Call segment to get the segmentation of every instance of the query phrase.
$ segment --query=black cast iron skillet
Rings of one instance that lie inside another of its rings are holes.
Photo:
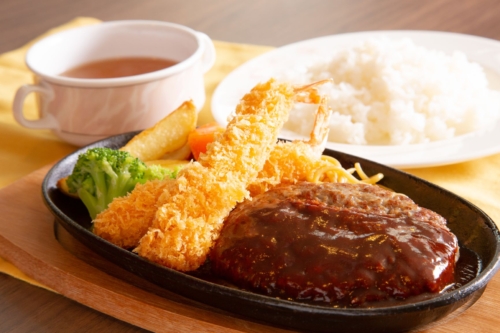
[[[479,257],[481,264],[477,276],[468,283],[452,291],[441,293],[430,299],[411,303],[373,308],[357,308],[341,309],[282,300],[257,294],[216,283],[158,265],[114,245],[96,236],[90,231],[91,221],[86,209],[80,201],[64,196],[56,187],[57,180],[70,174],[79,154],[90,147],[101,147],[120,148],[137,133],[127,133],[96,142],[69,155],[57,163],[48,173],[43,181],[42,190],[45,203],[56,219],[56,223],[64,228],[71,236],[94,252],[118,266],[156,285],[195,301],[226,311],[253,321],[263,322],[273,326],[308,332],[373,332],[395,332],[423,330],[459,314],[473,304],[482,294],[488,282],[499,269],[500,241],[499,231],[493,221],[481,210],[469,202],[435,185],[406,173],[371,161],[336,151],[326,150],[324,154],[332,156],[339,160],[345,168],[351,168],[355,162],[360,162],[364,171],[369,175],[381,172],[385,176],[380,184],[410,197],[419,205],[435,211],[447,219],[449,228],[458,236],[460,245],[474,252]]]

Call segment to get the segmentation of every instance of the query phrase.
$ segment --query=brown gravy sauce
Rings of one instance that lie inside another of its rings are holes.
[[[61,76],[75,78],[86,78],[90,79],[107,78],[115,78],[139,75],[165,69],[178,63],[168,59],[144,57],[124,57],[122,58],[116,58],[108,59],[85,63],[76,67],[70,69],[60,74]]]
[[[421,220],[414,215],[380,214],[378,210],[372,208],[363,212],[336,207],[316,201],[322,193],[307,198],[309,191],[305,191],[307,199],[296,195],[280,201],[275,193],[240,207],[226,223],[221,238],[204,266],[191,274],[208,281],[277,298],[315,305],[337,308],[361,307],[365,308],[394,306],[426,300],[459,288],[474,279],[483,267],[477,254],[458,243],[455,236],[436,219],[428,221]],[[399,202],[394,208],[404,208],[405,204]],[[457,249],[460,253],[459,260],[455,263]]]
[[[403,305],[423,301],[434,298],[457,289],[473,280],[481,271],[482,267],[482,263],[478,255],[473,251],[464,246],[460,245],[460,257],[456,264],[454,275],[455,277],[455,282],[447,286],[444,290],[439,293],[425,293],[415,296],[411,296],[403,300],[399,300],[391,299],[383,301],[367,302],[358,306],[361,308],[377,308]],[[217,276],[213,273],[212,264],[209,259],[205,264],[196,271],[185,273],[209,282],[235,289],[244,290],[228,281]],[[334,304],[321,303],[308,300],[294,300],[298,302],[311,305],[335,308],[351,308],[349,306]]]

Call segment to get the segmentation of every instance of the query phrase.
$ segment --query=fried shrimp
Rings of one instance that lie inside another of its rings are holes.
[[[321,160],[321,158],[329,131],[328,126],[329,118],[332,111],[327,105],[325,99],[320,99],[313,130],[308,141],[297,140],[290,142],[279,142],[275,143],[272,153],[255,181],[249,187],[252,196],[264,192],[273,187],[281,183],[287,184],[306,180],[307,176],[315,166],[314,164]],[[302,97],[301,101],[313,102],[318,102],[318,97],[313,90],[306,98]]]
[[[116,198],[109,204],[107,209],[97,215],[93,222],[93,233],[114,244],[123,248],[130,249],[136,247],[140,239],[147,231],[158,209],[157,204],[158,199],[165,188],[172,179],[167,180],[156,180],[136,185],[135,189],[126,196],[122,197]]]
[[[220,232],[224,219],[235,206],[250,195],[246,187],[254,181],[268,159],[277,139],[278,133],[288,118],[289,111],[294,103],[296,92],[290,85],[271,80],[263,84],[259,84],[243,97],[225,131],[207,148],[207,153],[201,156],[198,162],[192,162],[182,169],[174,182],[169,182],[158,201],[156,215],[148,231],[141,239],[135,251],[141,256],[159,264],[182,271],[194,270],[203,264],[210,249]]]
[[[319,104],[313,128],[308,141],[296,140],[289,142],[277,142],[269,158],[254,183],[250,184],[248,188],[252,196],[262,193],[280,184],[295,184],[303,181],[316,182],[345,182],[356,183],[361,182],[373,184],[382,179],[384,175],[380,174],[369,177],[365,174],[358,162],[353,169],[344,169],[337,160],[329,156],[322,155],[327,141],[329,130],[329,121],[332,111],[325,98],[317,94],[317,91],[311,88],[326,81],[321,81],[298,89],[306,94],[298,95],[300,102]],[[353,176],[354,171],[358,173],[359,179]]]
[[[200,157],[199,163],[189,163],[178,175],[177,185],[182,187],[187,178],[189,183],[202,182],[198,185],[206,186],[206,190],[195,192],[202,195],[198,206],[210,199],[209,195],[210,191],[203,178],[209,179],[211,175],[204,175],[209,167],[212,175],[218,176],[213,181],[220,184],[227,183],[245,187],[244,191],[240,191],[229,199],[231,203],[247,196],[246,185],[253,180],[267,158],[273,142],[277,141],[277,133],[287,118],[296,93],[289,85],[279,84],[272,80],[264,84],[259,85],[244,97],[237,108],[235,117],[219,141],[211,144],[210,151]],[[93,226],[94,233],[121,247],[128,248],[133,248],[138,245],[141,238],[152,224],[161,202],[160,196],[171,181],[150,182],[145,186],[138,186],[127,196],[115,199],[106,210],[96,216]],[[224,203],[227,198],[222,199],[221,194],[226,191],[221,189],[212,196],[219,197],[218,201]],[[164,197],[170,197],[170,191],[185,193],[179,189],[175,190],[170,189]],[[179,206],[189,196],[182,193]],[[203,167],[201,174],[192,173],[191,169],[197,170]],[[192,207],[198,209],[195,204],[189,203],[185,208]],[[203,175],[199,180],[194,177]],[[189,197],[195,196],[194,191]]]

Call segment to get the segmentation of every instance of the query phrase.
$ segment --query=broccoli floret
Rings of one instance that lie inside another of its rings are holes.
[[[139,159],[127,152],[108,148],[92,148],[79,155],[79,156],[72,173],[67,180],[68,189],[72,193],[77,193],[80,198],[88,210],[93,221],[97,214],[103,211],[114,198],[124,196],[132,190],[137,183],[144,183],[148,180],[170,178],[175,178],[176,173],[170,170],[156,165],[148,166]]]

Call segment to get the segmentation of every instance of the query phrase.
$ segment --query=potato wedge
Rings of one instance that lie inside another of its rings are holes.
[[[164,155],[159,159],[163,160],[189,160],[192,154],[190,146],[188,142],[186,142],[186,144],[180,148],[174,151],[168,153]]]
[[[66,182],[68,177],[67,175],[66,177],[62,178],[57,181],[56,186],[62,193],[70,197],[74,198],[79,199],[79,197],[77,193],[72,193],[70,192]]]
[[[178,108],[157,123],[152,127],[145,130],[132,138],[121,150],[126,151],[145,162],[147,161],[160,159],[165,154],[178,150],[186,144],[189,133],[195,129],[197,121],[197,113],[195,105],[190,101],[186,101]]]
[[[145,162],[147,166],[154,165],[158,165],[165,168],[169,169],[173,171],[178,168],[183,166],[189,163],[189,161],[185,160],[169,160],[161,159],[159,160],[154,160]]]

